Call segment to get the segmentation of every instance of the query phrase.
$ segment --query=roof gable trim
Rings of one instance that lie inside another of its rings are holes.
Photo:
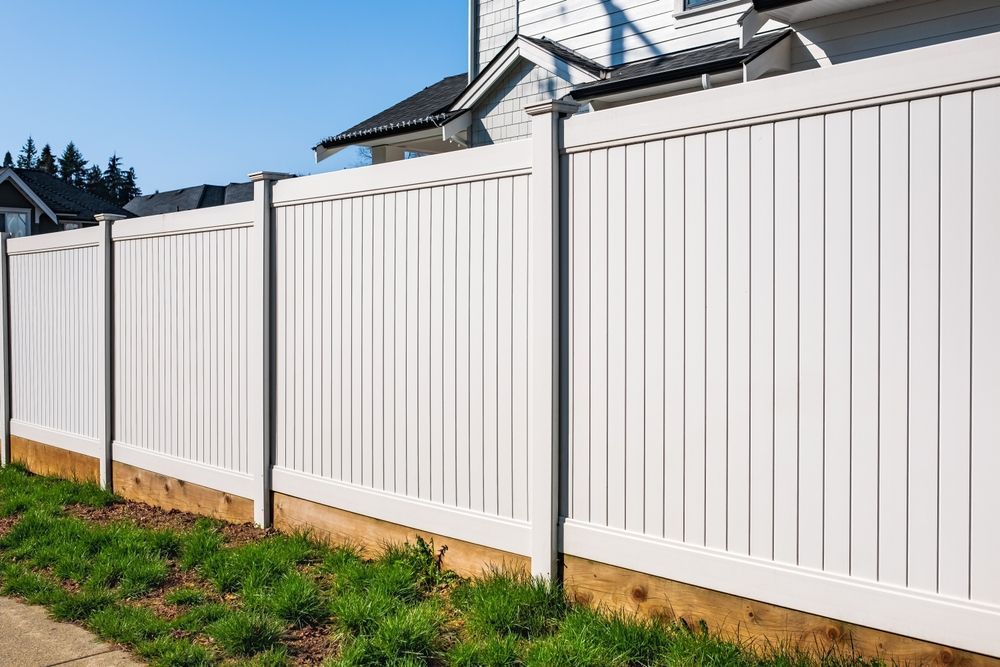
[[[49,217],[54,223],[58,223],[59,218],[45,202],[14,172],[12,168],[7,167],[0,169],[0,183],[10,181],[19,192],[35,205],[34,206]]]
[[[575,64],[546,49],[522,36],[518,35],[513,38],[477,77],[472,82],[450,108],[452,111],[465,110],[472,106],[487,93],[523,58],[551,72],[575,86],[600,80],[602,77]]]

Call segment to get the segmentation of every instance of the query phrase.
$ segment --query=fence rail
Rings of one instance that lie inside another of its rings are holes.
[[[1000,37],[992,34],[849,64],[562,119],[565,102],[534,107],[532,140],[293,180],[257,174],[254,202],[118,222],[100,228],[6,241],[3,310],[10,318],[7,378],[10,435],[138,468],[252,500],[257,522],[269,522],[273,492],[530,558],[535,573],[556,574],[556,555],[565,554],[1000,657],[999,487],[992,481],[1000,467],[1000,302],[1000,194],[993,182],[1000,169]]]

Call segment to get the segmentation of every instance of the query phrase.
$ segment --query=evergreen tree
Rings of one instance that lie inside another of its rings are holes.
[[[131,166],[124,175],[124,185],[119,205],[123,206],[136,197],[140,196],[142,192],[138,185],[135,170]]]
[[[82,185],[85,190],[97,196],[108,199],[108,194],[101,169],[96,164],[86,170]]]
[[[23,168],[32,169],[36,167],[38,155],[36,147],[32,137],[29,136],[24,146],[23,145],[17,159],[17,168]]]
[[[121,158],[115,153],[109,158],[108,165],[103,174],[103,181],[107,199],[113,203],[121,205],[121,199],[123,192],[125,177],[121,167]]]
[[[13,167],[14,165],[11,154],[8,150],[4,155],[3,164],[3,168]]]
[[[86,187],[86,168],[87,162],[71,140],[64,150],[61,156],[58,160],[59,172],[59,176],[63,180],[79,187]]]
[[[46,173],[54,175],[57,173],[57,168],[55,156],[53,154],[49,144],[45,144],[41,151],[36,167]]]

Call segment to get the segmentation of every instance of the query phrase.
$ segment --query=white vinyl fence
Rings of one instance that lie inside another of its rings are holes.
[[[530,557],[535,572],[549,575],[557,552],[986,654],[1000,655],[1000,484],[1000,187],[1000,37],[993,34],[827,68],[560,119],[566,103],[535,106],[531,140],[303,178],[256,174],[254,202],[126,221],[94,229],[7,241],[11,416],[11,434],[131,465],[253,499],[257,521],[268,523],[272,491]]]

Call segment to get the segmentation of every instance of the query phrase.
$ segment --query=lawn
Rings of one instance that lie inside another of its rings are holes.
[[[284,535],[247,526],[235,526],[124,501],[93,486],[34,476],[17,467],[0,468],[0,593],[47,607],[54,618],[78,623],[109,641],[123,645],[152,664],[174,667],[210,665],[326,665],[351,666],[486,665],[590,666],[703,665],[868,665],[873,663],[842,656],[811,657],[782,649],[760,652],[715,638],[702,629],[657,623],[572,605],[558,587],[517,572],[488,571],[480,578],[468,581],[441,569],[432,543],[387,544],[377,558],[367,560],[351,545],[328,546],[304,535]]]

